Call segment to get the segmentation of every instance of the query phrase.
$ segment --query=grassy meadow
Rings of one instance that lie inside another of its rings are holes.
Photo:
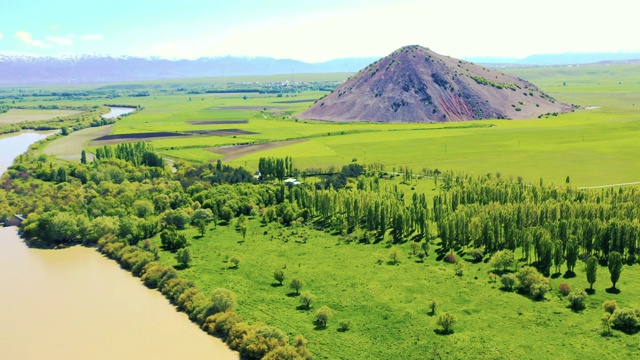
[[[68,110],[55,110],[49,109],[45,110],[35,109],[16,109],[14,108],[4,113],[0,113],[0,125],[14,124],[26,121],[32,121],[47,120],[59,117],[63,117],[80,113],[80,111]]]
[[[417,171],[426,168],[448,169],[479,174],[500,172],[505,177],[521,176],[532,182],[542,177],[546,183],[563,183],[568,175],[577,186],[591,186],[640,181],[640,168],[632,166],[640,147],[636,140],[640,135],[640,116],[636,107],[640,107],[640,71],[638,66],[618,65],[545,68],[510,69],[505,71],[532,81],[561,101],[589,108],[558,116],[524,121],[492,120],[439,124],[404,124],[330,123],[295,120],[295,115],[326,93],[317,90],[279,97],[274,94],[241,94],[153,95],[146,97],[120,98],[109,100],[114,103],[144,106],[144,110],[119,122],[113,127],[112,134],[142,133],[165,131],[177,132],[233,129],[249,132],[230,136],[187,136],[179,138],[146,139],[167,157],[203,162],[226,158],[216,147],[289,140],[305,140],[288,146],[276,146],[242,156],[228,162],[254,169],[260,157],[293,155],[298,168],[338,166],[356,159],[361,163],[381,162],[389,170],[405,165]],[[191,121],[230,121],[246,121],[246,123],[195,125]],[[165,81],[153,86],[169,86]]]
[[[330,234],[306,228],[286,229],[271,225],[264,228],[256,219],[250,222],[246,240],[231,226],[218,226],[200,238],[194,228],[187,231],[194,260],[191,268],[180,271],[206,293],[220,287],[229,288],[239,296],[238,314],[253,321],[261,321],[286,330],[290,336],[301,334],[310,340],[310,347],[316,358],[323,359],[439,359],[530,359],[539,358],[628,359],[640,354],[640,339],[616,331],[612,337],[602,337],[600,321],[603,301],[615,299],[621,307],[640,307],[637,295],[640,290],[640,278],[635,275],[638,268],[625,266],[619,285],[621,293],[613,295],[604,291],[611,286],[606,267],[599,267],[594,295],[589,296],[584,310],[577,312],[570,309],[568,300],[558,293],[558,284],[567,283],[574,289],[589,288],[583,266],[578,264],[575,278],[555,277],[551,279],[551,290],[544,301],[535,301],[518,293],[502,290],[500,282],[489,281],[489,273],[494,270],[486,263],[474,263],[467,257],[464,262],[467,266],[462,276],[455,275],[455,265],[443,262],[432,249],[424,263],[411,255],[410,242],[395,246],[402,254],[398,264],[389,263],[390,246],[385,242],[370,244],[349,243]],[[309,291],[317,297],[309,310],[302,308],[299,299],[288,286],[292,277],[299,277],[305,284],[300,292]],[[454,314],[458,320],[453,334],[445,336],[437,334],[436,317],[445,311]],[[334,311],[326,329],[317,328],[313,322],[315,311],[324,304]],[[282,269],[285,274],[284,286],[279,286],[272,276],[275,269]],[[176,265],[173,254],[162,251],[162,261],[169,265]],[[345,332],[338,331],[338,323],[343,320],[351,321],[351,329]],[[431,300],[437,301],[436,316],[431,315],[429,307]],[[234,256],[241,258],[237,269],[228,259]]]

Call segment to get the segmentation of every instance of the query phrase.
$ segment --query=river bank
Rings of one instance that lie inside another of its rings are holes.
[[[148,289],[128,273],[116,267],[114,262],[103,257],[93,249],[77,246],[62,250],[44,250],[27,248],[19,236],[15,227],[0,228],[0,280],[3,284],[3,295],[0,301],[0,318],[2,322],[0,329],[0,359],[138,359],[142,358],[165,359],[238,359],[237,354],[228,349],[223,342],[206,334],[191,323],[186,315],[176,311],[160,293]]]
[[[238,354],[232,351],[219,339],[209,336],[192,323],[184,313],[179,312],[160,293],[147,288],[137,279],[91,248],[76,246],[61,250],[45,250],[28,248],[20,237],[15,227],[0,228],[0,280],[4,284],[0,302],[0,359],[136,359],[142,358],[165,359],[184,358],[238,359]],[[49,133],[25,132],[0,137],[0,176],[17,156],[26,151],[31,144],[45,138]]]

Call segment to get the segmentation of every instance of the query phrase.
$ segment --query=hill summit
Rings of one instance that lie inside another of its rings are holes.
[[[389,55],[371,64],[350,78],[344,84],[297,116],[304,119],[331,121],[412,122],[436,122],[484,119],[525,119],[534,118],[542,114],[569,111],[571,107],[550,97],[531,83],[472,63],[440,55],[424,47],[413,45],[402,47]]]

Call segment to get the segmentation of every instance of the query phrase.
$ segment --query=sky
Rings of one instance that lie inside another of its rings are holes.
[[[441,54],[459,58],[486,57],[522,58],[536,54],[603,52],[640,52],[635,0],[388,0],[162,0],[0,0],[0,55],[60,56],[65,55],[97,55],[158,57],[174,59],[225,56],[259,56],[317,62],[338,58],[384,56],[402,46],[415,44],[427,47]]]

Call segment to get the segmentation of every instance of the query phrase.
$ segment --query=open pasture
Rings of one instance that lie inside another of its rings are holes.
[[[210,134],[214,136],[193,136],[145,139],[166,156],[195,161],[214,161],[225,157],[225,151],[215,147],[284,142],[275,146],[260,146],[225,159],[236,165],[243,165],[254,171],[261,156],[293,156],[297,168],[340,166],[355,159],[361,163],[381,162],[390,171],[405,165],[418,172],[425,168],[451,169],[479,174],[498,173],[506,177],[523,177],[528,181],[538,181],[541,177],[545,183],[564,183],[567,177],[577,186],[592,186],[640,181],[640,168],[634,165],[640,149],[640,98],[640,65],[595,65],[590,66],[507,69],[502,71],[530,80],[561,101],[583,107],[572,113],[521,121],[491,120],[455,123],[419,124],[330,123],[296,120],[295,115],[327,93],[319,91],[303,92],[279,97],[275,94],[242,93],[162,95],[157,93],[147,97],[111,99],[115,103],[144,106],[143,110],[118,122],[109,135],[162,132]],[[158,87],[182,84],[178,80],[153,83]],[[217,133],[231,128],[238,129],[237,133]],[[98,104],[100,100],[91,100],[85,105]],[[69,105],[78,102],[60,102]]]
[[[467,267],[462,276],[455,276],[455,265],[436,260],[437,254],[431,252],[424,262],[411,255],[410,242],[394,246],[402,254],[397,264],[389,264],[390,247],[386,243],[372,244],[349,243],[333,235],[307,228],[289,229],[272,226],[263,227],[257,219],[250,222],[245,242],[233,226],[219,226],[201,238],[194,229],[186,231],[194,258],[191,268],[180,271],[207,294],[219,287],[229,288],[238,295],[239,302],[237,312],[245,318],[264,322],[285,330],[290,334],[301,334],[310,340],[310,348],[317,359],[388,359],[392,358],[415,359],[524,359],[543,358],[622,359],[636,357],[640,350],[637,338],[617,331],[613,337],[601,337],[600,318],[603,313],[601,305],[606,300],[615,299],[621,307],[640,307],[636,294],[640,289],[640,278],[633,276],[638,265],[624,268],[619,287],[622,291],[614,296],[605,291],[610,284],[606,267],[599,268],[594,295],[589,296],[585,310],[576,313],[569,308],[567,299],[556,292],[560,283],[568,283],[573,290],[588,287],[583,266],[576,266],[576,278],[551,278],[551,290],[545,301],[535,301],[523,295],[501,289],[501,284],[489,281],[489,273],[494,270],[486,262],[476,263],[463,259]],[[310,309],[304,309],[288,285],[295,276],[305,281],[301,292],[309,291],[317,296]],[[446,336],[437,334],[436,316],[444,312],[453,313],[458,319],[454,333]],[[326,329],[318,328],[313,324],[313,314],[324,304],[334,310]],[[285,272],[284,286],[278,286],[272,275],[277,268]],[[174,254],[161,252],[161,260],[170,266],[175,264]],[[345,332],[338,331],[339,321],[350,321],[351,329]],[[432,317],[429,306],[432,299],[437,302],[436,315]],[[234,256],[241,258],[237,269],[228,259]],[[402,191],[408,191],[408,186],[401,186]]]
[[[13,108],[5,112],[0,114],[0,125],[13,124],[28,121],[49,120],[58,117],[63,117],[80,113],[80,111],[68,110],[57,110],[45,109],[41,110],[35,109],[19,109]]]

